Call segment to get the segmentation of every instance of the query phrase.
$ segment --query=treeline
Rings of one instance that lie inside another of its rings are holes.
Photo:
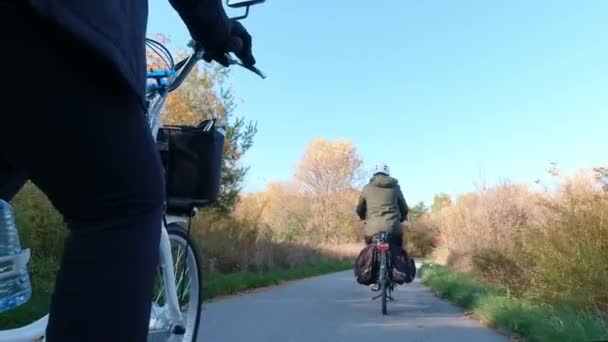
[[[312,243],[325,243],[332,244],[356,241],[359,236],[359,224],[353,209],[358,200],[358,191],[354,186],[361,178],[362,161],[353,145],[348,141],[329,141],[319,138],[310,144],[299,163],[292,180],[284,183],[270,183],[264,191],[243,196],[234,211],[236,216],[257,226],[262,224],[270,234],[283,241],[304,241]]]

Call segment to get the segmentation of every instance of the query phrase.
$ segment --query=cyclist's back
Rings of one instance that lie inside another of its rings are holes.
[[[404,197],[397,179],[390,176],[390,172],[388,166],[384,165],[377,166],[373,176],[368,184],[363,188],[357,208],[357,212],[360,218],[367,221],[364,228],[364,233],[367,239],[380,232],[385,231],[397,237],[402,235],[402,229],[401,224],[407,217],[408,208]]]
[[[72,0],[32,0],[32,5],[37,11],[62,27],[93,48],[116,67],[141,98],[145,89],[145,44],[146,25],[148,14],[148,0],[112,0],[94,1]]]
[[[95,1],[73,0],[31,0],[33,7],[41,14],[60,26],[91,47],[114,66],[125,79],[142,102],[146,83],[145,42],[148,14],[148,0],[111,0]],[[230,24],[229,20],[221,4],[221,0],[168,0],[186,24],[193,38],[204,45],[207,51],[216,50],[223,50],[225,42],[230,36]]]

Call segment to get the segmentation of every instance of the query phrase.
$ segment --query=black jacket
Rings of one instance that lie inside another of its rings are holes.
[[[143,103],[146,83],[146,68],[145,43],[148,15],[148,0],[31,0],[32,5],[41,13],[57,23],[96,50],[103,56],[109,60],[129,84]],[[201,31],[207,30],[211,31],[216,26],[214,21],[227,19],[220,0],[171,0],[170,2],[190,28],[195,24],[200,27]]]

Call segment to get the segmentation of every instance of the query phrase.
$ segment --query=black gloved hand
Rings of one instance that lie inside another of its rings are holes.
[[[233,52],[246,66],[253,66],[256,62],[252,52],[252,37],[241,23],[235,20],[229,20],[229,34],[222,40],[214,40],[206,46],[202,41],[201,43],[205,49],[205,53],[203,57],[207,62],[216,61],[225,67],[229,67],[229,63],[226,57],[226,53]]]
[[[210,1],[194,0],[170,0],[171,4],[176,10],[186,25],[193,39],[204,48],[205,52],[203,57],[207,62],[216,61],[225,67],[230,65],[225,55],[230,52],[234,53],[245,65],[252,66],[256,63],[252,53],[252,39],[250,35],[240,22],[228,18],[223,8],[221,1],[217,0]]]

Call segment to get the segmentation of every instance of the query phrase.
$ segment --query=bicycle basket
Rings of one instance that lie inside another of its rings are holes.
[[[165,171],[167,202],[167,212],[190,214],[193,208],[209,205],[217,200],[220,187],[220,181],[225,133],[225,128],[217,126],[216,120],[205,120],[195,127],[174,125],[162,127],[159,131],[157,141]]]

